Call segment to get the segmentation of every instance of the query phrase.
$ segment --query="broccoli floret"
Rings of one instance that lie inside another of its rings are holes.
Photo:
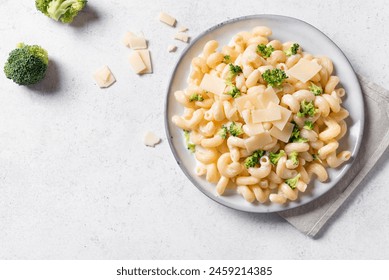
[[[20,85],[30,85],[35,84],[42,80],[45,76],[48,65],[49,60],[47,51],[41,47],[36,45],[31,46],[22,43],[18,44],[16,49],[11,52],[7,61],[4,67],[4,72],[7,78],[12,80],[16,83]]]
[[[303,128],[308,130],[312,130],[313,128],[313,122],[311,121],[307,120],[304,122],[304,126]]]
[[[296,175],[294,178],[293,178],[285,180],[285,183],[290,186],[291,189],[295,189],[299,180],[299,179],[301,176],[301,174]]]
[[[47,16],[57,21],[61,20],[64,23],[71,23],[80,11],[86,6],[87,2],[86,0],[36,0],[36,8]]]
[[[231,62],[229,65],[229,72],[230,72],[227,80],[231,82],[234,77],[243,72],[241,67],[238,65],[233,65]]]
[[[243,134],[242,124],[241,126],[241,124],[237,124],[234,122],[233,121],[230,125],[229,129],[229,133],[234,136],[238,136],[242,134]]]
[[[321,164],[322,162],[323,161],[319,158],[318,154],[312,154],[313,160],[316,160],[320,162]]]
[[[189,99],[190,102],[197,101],[203,101],[204,99],[201,94],[199,94],[195,93],[197,94],[192,94]]]
[[[300,106],[300,110],[297,114],[298,117],[313,116],[315,115],[316,111],[316,109],[313,103],[313,101],[308,102],[304,100],[302,100]]]
[[[289,78],[288,77],[284,71],[280,69],[276,68],[271,70],[270,69],[266,70],[262,75],[263,78],[268,84],[269,85],[273,87],[280,87],[285,79]]]
[[[269,155],[270,162],[274,165],[278,165],[277,164],[280,158],[286,155],[286,154],[284,150],[280,150],[279,153],[276,153],[270,152]]]
[[[292,161],[293,165],[298,165],[299,162],[298,157],[298,152],[292,152],[288,155],[288,159]]]
[[[314,93],[315,96],[321,95],[323,93],[323,89],[319,86],[318,86],[315,84],[311,82],[311,86],[310,84],[309,89],[312,93]]]
[[[223,63],[227,63],[225,64],[230,63],[231,59],[231,56],[229,55],[225,55],[224,58]]]
[[[244,164],[247,169],[251,167],[255,167],[259,162],[260,158],[266,153],[262,150],[257,150],[250,156],[246,158]]]
[[[262,57],[266,58],[270,57],[271,54],[274,50],[273,46],[269,45],[270,46],[263,45],[265,44],[261,44],[257,46],[257,52],[261,54],[262,56]]]
[[[190,143],[190,132],[191,131],[185,130],[184,131],[185,142],[188,150],[192,153],[196,152],[195,151],[195,149],[196,145],[192,143]]]
[[[300,136],[300,131],[298,126],[293,120],[292,124],[294,124],[294,127],[292,133],[290,137],[289,142],[299,143],[303,143],[308,141],[309,140]]]
[[[288,57],[289,56],[297,54],[297,52],[299,48],[299,44],[295,43],[289,48],[289,49],[285,51],[285,53]]]
[[[241,96],[241,92],[240,91],[235,85],[231,84],[231,90],[226,93],[226,94],[230,95],[234,98],[236,98],[240,96]]]
[[[219,130],[218,134],[224,139],[228,138],[227,137],[228,131],[227,127],[223,125],[221,129]]]

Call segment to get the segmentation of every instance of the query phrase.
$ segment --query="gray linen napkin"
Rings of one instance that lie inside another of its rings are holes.
[[[365,108],[365,119],[364,134],[361,147],[358,155],[354,162],[353,166],[337,185],[324,195],[311,203],[297,208],[278,213],[300,231],[312,238],[314,238],[356,188],[361,185],[363,180],[385,151],[389,144],[389,91],[375,84],[370,82],[362,76],[358,76],[364,96]]]

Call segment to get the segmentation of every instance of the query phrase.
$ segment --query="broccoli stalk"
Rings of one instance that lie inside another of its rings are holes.
[[[36,8],[43,13],[49,17],[57,21],[61,20],[64,23],[71,23],[80,11],[86,6],[87,2],[86,0],[36,0]]]
[[[276,153],[270,152],[269,157],[270,161],[273,165],[277,165],[278,162],[280,158],[286,155],[285,151],[284,150],[280,150],[279,153]]]
[[[280,69],[276,68],[271,70],[270,69],[266,70],[262,75],[263,78],[268,84],[269,85],[273,87],[280,87],[284,81],[284,80],[288,78],[288,77],[284,71]]]
[[[301,176],[301,174],[296,175],[294,178],[292,178],[285,180],[285,182],[291,189],[295,189],[299,180],[299,179]]]
[[[4,72],[7,78],[12,80],[16,83],[20,85],[30,85],[35,84],[42,80],[45,76],[48,65],[49,60],[47,51],[41,47],[36,45],[31,46],[22,43],[18,44],[16,49],[11,52],[7,61],[4,67]]]

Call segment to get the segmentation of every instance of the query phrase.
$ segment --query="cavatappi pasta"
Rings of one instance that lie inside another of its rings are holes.
[[[270,39],[272,32],[270,28],[263,26],[257,26],[250,32],[243,31],[234,36],[229,45],[219,48],[218,41],[212,40],[206,43],[201,55],[192,59],[192,70],[188,80],[188,88],[174,93],[176,100],[184,106],[183,116],[173,116],[172,121],[175,125],[184,130],[186,144],[197,160],[196,174],[215,184],[216,193],[222,196],[228,186],[234,186],[236,190],[246,201],[264,203],[269,201],[282,204],[290,200],[296,200],[300,192],[304,192],[314,175],[321,183],[328,179],[326,168],[335,168],[350,159],[351,153],[347,151],[338,152],[339,140],[347,133],[347,126],[344,120],[349,114],[341,105],[345,90],[339,87],[339,78],[333,74],[333,64],[329,58],[303,52],[301,46],[294,42],[282,42]]]

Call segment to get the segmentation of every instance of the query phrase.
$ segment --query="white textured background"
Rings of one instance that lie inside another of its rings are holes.
[[[179,50],[174,54],[167,54],[166,47],[173,42],[172,37],[176,31],[158,22],[157,15],[162,10],[176,16],[179,22],[188,27],[193,37],[211,26],[228,19],[249,14],[264,13],[287,15],[305,20],[323,31],[340,46],[351,61],[356,71],[382,86],[389,87],[389,57],[388,46],[389,6],[383,1],[316,1],[306,0],[284,1],[234,1],[218,0],[206,1],[180,0],[162,1],[142,0],[90,1],[87,10],[70,26],[55,23],[35,10],[34,0],[2,0],[0,11],[0,65],[4,63],[10,50],[20,41],[44,46],[49,52],[52,61],[48,78],[38,86],[30,88],[16,86],[0,72],[0,259],[147,259],[151,258],[168,259],[246,258],[272,259],[367,258],[380,259],[389,257],[389,223],[387,175],[389,171],[387,151],[369,178],[368,183],[355,193],[318,238],[314,241],[304,236],[275,214],[259,215],[242,213],[220,206],[204,196],[187,180],[175,162],[167,143],[164,131],[163,106],[168,77],[185,44],[177,43]],[[132,73],[127,62],[128,49],[122,46],[121,39],[124,33],[130,31],[142,31],[149,40],[155,74],[139,77]],[[91,76],[95,69],[106,64],[110,66],[118,81],[113,87],[103,91],[97,88]],[[153,149],[142,145],[143,135],[146,130],[154,131],[163,138],[162,144]]]

